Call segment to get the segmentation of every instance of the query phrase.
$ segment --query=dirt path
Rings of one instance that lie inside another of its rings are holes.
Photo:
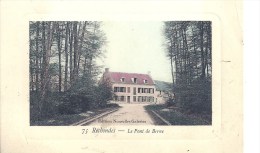
[[[115,112],[103,117],[96,120],[89,125],[154,125],[154,122],[148,114],[145,109],[144,106],[148,105],[146,104],[118,104],[122,107],[119,110]]]

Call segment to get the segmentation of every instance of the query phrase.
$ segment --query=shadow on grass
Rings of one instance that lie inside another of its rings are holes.
[[[181,111],[176,108],[165,107],[167,106],[165,105],[146,105],[145,108],[149,114],[154,119],[156,124],[159,125],[165,125],[158,117],[154,115],[151,111],[155,111],[158,114],[163,118],[169,122],[173,125],[211,125],[211,121],[206,120],[199,116],[195,116],[194,114],[188,114],[190,115],[181,112]]]

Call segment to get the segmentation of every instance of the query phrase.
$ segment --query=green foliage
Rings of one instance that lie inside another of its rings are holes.
[[[96,104],[99,106],[104,107],[106,106],[108,101],[113,99],[112,98],[113,93],[112,88],[109,84],[105,83],[100,83],[95,89],[94,93],[95,93],[96,100]]]
[[[83,82],[77,83],[72,89],[65,92],[48,92],[48,95],[45,100],[44,104],[40,111],[39,104],[39,100],[38,100],[40,95],[35,92],[30,92],[30,118],[31,122],[44,119],[50,117],[54,115],[71,114],[76,114],[90,110],[101,108],[109,107],[111,105],[108,103],[112,96],[112,91],[111,87],[104,83],[99,84],[97,85],[91,84],[90,80],[86,80]]]
[[[98,84],[98,85],[89,77],[85,76],[76,81],[78,82],[71,87],[71,89],[67,91],[64,97],[64,103],[60,109],[59,109],[61,113],[77,113],[92,109],[105,107],[108,103],[112,96],[112,91],[111,87],[104,83]]]
[[[64,94],[56,92],[48,92],[48,96],[45,99],[44,103],[40,103],[39,98],[40,100],[40,95],[39,93],[34,91],[35,92],[30,92],[30,118],[31,122],[33,121],[40,120],[50,117],[58,113],[58,110],[63,101],[63,96]]]
[[[207,114],[211,114],[212,110],[211,105],[212,105],[211,90],[212,92],[211,85],[211,81],[207,81],[199,79],[199,80],[192,84],[188,86],[178,86],[176,89],[176,95],[178,103],[184,111],[192,113]]]
[[[103,84],[97,84],[97,77],[100,73],[100,67],[95,63],[95,59],[103,57],[104,51],[104,47],[106,43],[106,39],[105,35],[101,29],[101,22],[93,21],[34,21],[29,23],[30,53],[30,114],[31,120],[40,120],[54,115],[65,114],[73,114],[96,108],[105,107],[112,96],[110,88]]]
[[[211,114],[212,110],[211,106],[212,104],[211,92],[212,62],[212,49],[211,44],[212,38],[211,21],[171,21],[169,22],[165,22],[164,30],[165,42],[167,54],[171,62],[171,68],[173,83],[175,87],[174,89],[175,97],[176,104],[184,111],[194,113],[204,113]]]

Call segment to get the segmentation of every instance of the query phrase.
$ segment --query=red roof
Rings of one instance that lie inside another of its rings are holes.
[[[115,83],[120,83],[131,84],[148,85],[154,85],[154,81],[152,79],[150,75],[146,74],[131,73],[115,72],[105,72],[104,75],[107,78],[112,82]],[[133,82],[133,79],[136,78],[136,83]],[[124,82],[121,81],[122,78],[124,78]],[[145,83],[144,79],[148,81]]]

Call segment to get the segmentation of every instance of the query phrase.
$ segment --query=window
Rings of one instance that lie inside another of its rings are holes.
[[[133,101],[136,102],[136,96],[133,96]]]
[[[114,96],[114,100],[116,101],[120,100],[118,98],[118,96]]]
[[[137,78],[132,78],[132,82],[134,83],[137,83]]]
[[[119,92],[126,92],[126,87],[120,87]]]
[[[146,102],[146,96],[143,96],[142,98],[142,102]]]
[[[130,87],[127,87],[127,93],[130,93]]]
[[[134,87],[133,90],[133,94],[136,95],[136,87]]]
[[[125,78],[123,77],[119,80],[121,80],[121,82],[125,82]]]
[[[144,83],[147,84],[149,82],[146,80],[144,80]]]
[[[114,87],[114,92],[119,92],[119,88],[118,87]]]
[[[142,97],[140,96],[138,96],[138,102],[141,102],[142,101]]]
[[[114,87],[114,92],[126,92],[126,87]]]
[[[152,88],[138,88],[138,93],[154,93],[154,89]]]
[[[125,101],[125,97],[123,96],[121,96],[120,99],[120,101]]]

